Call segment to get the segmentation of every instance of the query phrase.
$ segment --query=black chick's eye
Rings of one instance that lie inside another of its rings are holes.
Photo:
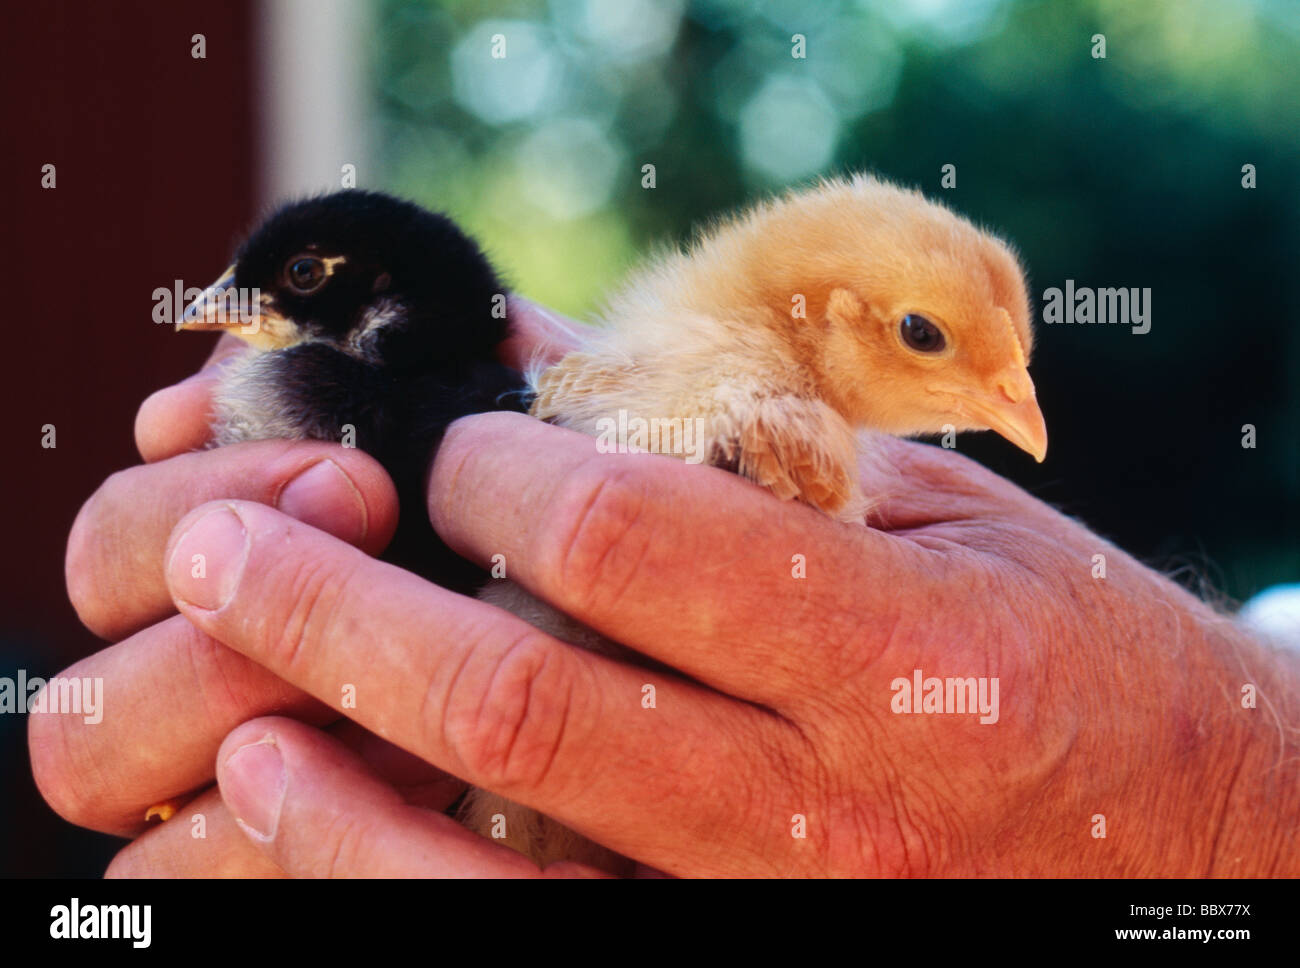
[[[918,314],[908,314],[901,320],[900,333],[905,344],[915,350],[925,353],[936,353],[942,351],[946,344],[942,331],[928,319]]]
[[[327,276],[324,262],[319,258],[312,256],[299,256],[290,260],[286,269],[286,276],[289,286],[296,292],[302,295],[306,295],[314,292],[322,286]]]

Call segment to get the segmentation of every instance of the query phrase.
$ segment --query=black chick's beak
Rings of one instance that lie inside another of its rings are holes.
[[[177,330],[227,332],[261,350],[283,349],[301,341],[302,335],[295,324],[275,311],[268,297],[257,290],[241,290],[235,287],[235,269],[233,265],[225,270],[220,278],[201,293],[186,309],[176,325]]]

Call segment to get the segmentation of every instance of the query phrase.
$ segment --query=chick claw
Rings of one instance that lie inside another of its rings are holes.
[[[164,823],[171,819],[185,802],[179,798],[172,798],[151,806],[146,810],[144,820],[148,822],[155,818]]]
[[[760,400],[742,423],[738,437],[740,453],[739,472],[783,500],[795,498],[837,518],[857,519],[858,485],[856,474],[856,441],[851,428],[832,410],[822,402],[793,396],[782,396]]]

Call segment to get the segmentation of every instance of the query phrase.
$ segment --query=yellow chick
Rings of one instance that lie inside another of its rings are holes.
[[[707,421],[708,463],[727,465],[784,498],[796,497],[837,516],[856,500],[856,431],[869,430],[904,436],[991,428],[1041,461],[1046,454],[1046,430],[1027,368],[1032,345],[1028,295],[1019,262],[1005,243],[919,194],[867,176],[823,183],[756,207],[706,233],[688,252],[669,255],[644,270],[610,303],[603,329],[581,350],[535,376],[534,416],[596,436],[622,410],[645,419],[702,417]]]
[[[602,322],[580,349],[529,378],[536,392],[532,415],[606,441],[730,468],[784,499],[798,499],[841,519],[860,523],[872,495],[862,495],[857,473],[868,431],[901,436],[992,429],[1041,462],[1047,450],[1046,428],[1027,367],[1032,345],[1029,301],[1021,265],[1007,244],[919,193],[862,175],[822,182],[757,206],[704,232],[687,251],[668,254],[638,273],[610,303]],[[544,864],[563,858],[619,868],[621,859],[537,813],[484,791],[472,791],[460,816],[471,828],[487,833],[497,812],[506,816],[507,843]],[[609,655],[631,655],[511,584],[498,581],[480,595],[566,641]]]

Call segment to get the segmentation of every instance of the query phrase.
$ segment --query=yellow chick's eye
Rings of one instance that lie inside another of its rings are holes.
[[[909,314],[904,316],[900,324],[900,334],[905,345],[919,352],[928,353],[936,353],[942,351],[947,343],[941,330],[927,318],[918,314]]]
[[[327,277],[326,267],[323,261],[315,256],[303,255],[290,260],[286,268],[286,277],[289,285],[297,294],[306,295],[318,290]]]

